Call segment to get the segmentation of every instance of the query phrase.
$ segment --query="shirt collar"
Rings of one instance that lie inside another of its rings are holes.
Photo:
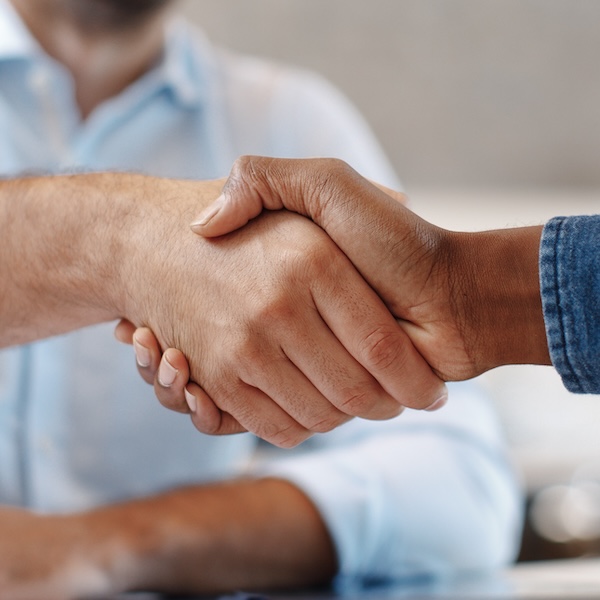
[[[184,107],[195,108],[204,100],[205,96],[207,72],[210,68],[212,49],[200,31],[192,27],[181,18],[175,17],[168,24],[165,31],[164,47],[162,55],[156,66],[144,78],[151,78],[157,87],[163,87],[172,92],[174,98]],[[45,53],[19,16],[9,0],[0,0],[0,62],[13,59],[24,59],[45,56]]]
[[[165,39],[163,56],[156,69],[165,86],[172,91],[173,95],[183,106],[191,108],[197,107],[205,98],[207,87],[207,80],[211,68],[213,51],[202,32],[191,26],[183,18],[175,17],[168,25],[165,32]]]

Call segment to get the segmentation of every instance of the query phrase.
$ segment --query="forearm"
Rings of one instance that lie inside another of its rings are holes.
[[[182,489],[154,497],[102,508],[73,518],[72,525],[84,532],[87,545],[108,575],[114,591],[144,589],[174,592],[210,593],[240,589],[268,589],[310,585],[327,582],[335,572],[335,559],[330,539],[318,513],[310,502],[297,488],[286,482],[269,479],[226,483]]]
[[[128,253],[121,233],[127,228],[127,222],[135,217],[134,190],[138,191],[143,178],[124,175],[100,174],[94,175],[33,178],[7,180],[0,183],[0,237],[3,247],[3,258],[0,264],[0,278],[3,283],[0,294],[0,346],[22,343],[120,316],[123,289],[119,275]]]
[[[85,175],[17,179],[0,181],[0,237],[3,247],[0,274],[0,346],[15,345],[104,321],[125,317],[139,324],[146,322],[156,303],[152,290],[156,282],[164,280],[164,268],[178,249],[189,248],[197,255],[202,245],[189,232],[188,224],[198,204],[205,205],[219,192],[220,183],[176,181],[129,174],[101,173]]]
[[[503,452],[499,428],[490,403],[473,384],[461,383],[450,386],[451,400],[444,409],[431,414],[408,410],[400,418],[382,423],[355,420],[327,436],[337,441],[327,450],[327,440],[322,438],[320,451],[282,458],[265,466],[266,472],[292,481],[307,493],[319,509],[335,542],[339,565],[339,582],[343,588],[345,580],[402,579],[425,575],[437,576],[459,571],[497,567],[513,557],[518,537],[520,499],[514,476]]]

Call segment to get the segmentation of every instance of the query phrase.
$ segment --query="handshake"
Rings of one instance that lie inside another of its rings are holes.
[[[473,233],[450,232],[427,223],[404,206],[402,195],[369,182],[341,161],[330,159],[293,160],[245,157],[237,161],[217,200],[192,222],[192,229],[212,255],[210,273],[198,283],[200,325],[187,313],[177,310],[190,328],[201,327],[193,336],[154,330],[152,325],[137,328],[125,319],[116,328],[117,339],[134,344],[139,371],[165,407],[190,414],[195,427],[207,434],[223,434],[250,431],[277,445],[290,448],[316,432],[327,432],[353,417],[382,420],[398,415],[404,408],[436,410],[448,400],[445,382],[469,379],[501,364],[550,364],[540,293],[538,266],[541,226]]]

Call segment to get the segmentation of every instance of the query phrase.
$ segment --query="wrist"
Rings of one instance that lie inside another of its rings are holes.
[[[510,364],[550,364],[542,308],[539,279],[539,248],[542,226],[471,233],[454,233],[457,249],[455,270],[464,274],[465,286],[454,297],[466,338],[470,340],[470,350],[481,372],[498,366]]]
[[[125,174],[100,173],[96,174],[42,178],[38,185],[30,190],[29,195],[43,199],[35,209],[43,212],[45,205],[55,202],[58,189],[65,207],[63,211],[53,215],[57,222],[40,235],[41,254],[45,250],[47,271],[39,277],[40,284],[50,298],[57,298],[73,311],[73,319],[82,320],[74,326],[115,319],[122,316],[128,297],[124,268],[132,254],[130,232],[143,215],[136,198],[136,192],[142,183],[147,183],[151,178]],[[39,232],[34,220],[32,226]]]
[[[49,556],[54,573],[69,592],[69,597],[111,595],[125,590],[115,577],[116,568],[122,564],[122,554],[113,553],[107,541],[106,532],[101,531],[88,515],[75,513],[66,515],[47,515],[39,516],[36,531],[44,531],[51,536],[48,542],[52,550]]]
[[[145,325],[151,328],[161,343],[180,348],[173,325],[189,319],[183,300],[185,287],[191,287],[197,295],[204,276],[207,248],[210,243],[194,234],[189,226],[198,209],[207,205],[221,192],[222,181],[198,182],[136,176],[127,192],[130,198],[131,212],[125,218],[126,225],[119,234],[124,239],[121,266],[117,278],[118,284],[115,297],[119,317],[125,317],[137,326]]]

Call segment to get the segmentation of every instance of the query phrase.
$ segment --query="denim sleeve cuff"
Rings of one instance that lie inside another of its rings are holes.
[[[577,393],[600,393],[600,215],[593,216],[557,217],[549,221],[544,228],[540,248],[540,282],[544,316],[551,360],[569,391]]]

